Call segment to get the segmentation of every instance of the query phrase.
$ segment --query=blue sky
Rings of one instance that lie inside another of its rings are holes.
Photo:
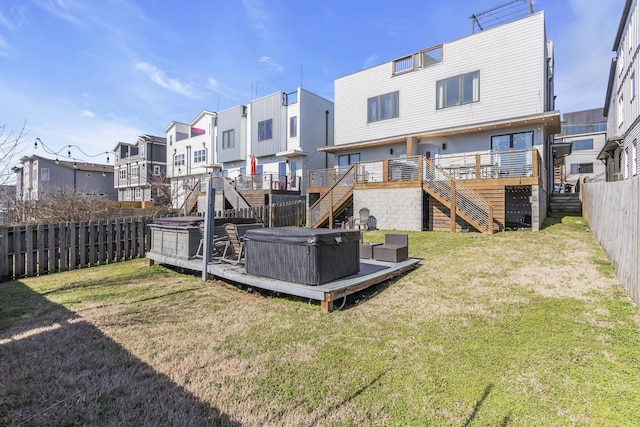
[[[1,0],[0,11],[0,123],[17,130],[26,119],[26,140],[33,141],[37,137],[56,151],[72,143],[94,155],[111,150],[118,141],[135,142],[138,134],[164,135],[163,130],[172,120],[189,122],[203,110],[220,111],[280,90],[293,91],[299,86],[333,100],[333,79],[471,33],[471,15],[504,3],[508,0],[370,1],[201,0],[165,1],[149,0]],[[625,0],[536,0],[534,11],[545,11],[548,38],[555,43],[557,109],[564,112],[603,107],[613,42]],[[27,154],[49,155],[30,146]],[[72,157],[89,159],[73,148]],[[106,162],[104,154],[91,161]]]

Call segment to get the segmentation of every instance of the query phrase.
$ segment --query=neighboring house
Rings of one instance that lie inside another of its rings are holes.
[[[203,182],[208,179],[212,171],[216,169],[215,156],[213,149],[216,134],[217,112],[203,111],[189,123],[172,121],[165,129],[167,145],[167,177],[170,181],[171,193],[173,200],[173,208],[182,209],[188,203],[192,202],[188,199],[192,194],[196,194],[195,203],[197,203],[197,195]]]
[[[161,187],[168,186],[167,169],[167,161],[166,138],[145,134],[139,136],[136,142],[132,144],[121,142],[117,143],[113,150],[116,154],[114,181],[114,186],[117,192],[117,200],[123,202],[149,202],[163,198],[165,193]]]
[[[556,190],[561,188],[563,184],[568,183],[575,185],[580,177],[590,181],[605,181],[605,164],[598,160],[598,156],[605,144],[606,138],[606,119],[603,115],[603,108],[596,108],[577,112],[563,113],[562,128],[561,134],[555,136],[553,148],[558,150],[565,149],[568,156],[560,158],[560,164],[555,165],[554,182]]]
[[[58,188],[66,188],[73,189],[75,193],[85,195],[93,195],[101,197],[107,200],[117,200],[117,195],[114,187],[113,166],[109,165],[87,163],[80,161],[71,161],[53,160],[33,155],[24,157],[20,160],[21,165],[13,169],[16,174],[16,198],[20,201],[37,201],[41,196]]]
[[[638,143],[640,136],[640,108],[638,96],[638,75],[640,63],[636,61],[640,40],[639,6],[637,0],[627,0],[622,15],[616,35],[613,47],[616,57],[612,59],[603,115],[607,118],[607,141],[597,157],[606,163],[606,181],[615,181],[632,178],[640,172],[640,159]]]
[[[0,185],[0,225],[5,225],[12,222],[12,219],[14,211],[14,205],[16,189],[15,185]]]
[[[329,154],[318,152],[318,148],[333,144],[334,103],[299,87],[294,93],[279,92],[254,100],[247,105],[241,105],[215,113],[203,112],[190,125],[172,122],[166,129],[170,160],[169,175],[176,195],[174,208],[184,208],[184,212],[203,211],[205,206],[202,184],[212,177],[216,178],[216,209],[250,207],[300,198],[305,191],[306,174],[309,170],[329,166],[328,160],[334,161]],[[205,160],[197,165],[195,147],[204,147]],[[193,128],[199,128],[194,135]]]
[[[508,23],[491,27],[462,38],[431,47],[335,80],[335,145],[319,150],[336,155],[334,171],[313,171],[307,191],[309,202],[308,226],[333,226],[367,207],[381,229],[428,230],[479,230],[484,232],[525,227],[538,230],[546,216],[548,195],[552,190],[551,145],[553,134],[560,132],[560,113],[554,110],[553,73],[553,45],[546,38],[544,13],[526,11],[523,17]],[[473,14],[474,23],[490,14]]]

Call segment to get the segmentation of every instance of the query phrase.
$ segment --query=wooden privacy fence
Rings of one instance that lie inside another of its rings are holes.
[[[150,240],[149,231],[146,225],[151,220],[147,217],[128,218],[82,222],[74,222],[7,227],[0,228],[0,281],[10,280],[111,263],[145,256]]]
[[[617,182],[585,183],[582,190],[583,214],[590,227],[595,238],[604,249],[616,272],[617,276],[627,293],[636,304],[640,304],[640,215],[639,211],[640,201],[640,175],[631,179]]]

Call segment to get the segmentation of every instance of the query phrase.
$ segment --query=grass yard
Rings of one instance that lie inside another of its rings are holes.
[[[410,233],[410,256],[423,258],[421,266],[404,276],[350,297],[344,309],[326,315],[305,300],[251,293],[220,282],[207,282],[140,260],[0,284],[0,425],[383,425],[493,426],[502,425],[640,425],[640,326],[638,310],[625,295],[607,259],[580,217],[550,218],[543,232],[509,232],[489,236],[473,233]],[[384,231],[366,232],[366,240],[383,241]]]

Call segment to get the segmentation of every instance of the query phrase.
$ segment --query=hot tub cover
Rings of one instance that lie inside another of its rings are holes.
[[[360,237],[359,231],[355,230],[314,229],[299,227],[284,227],[280,228],[267,228],[248,230],[245,234],[245,239],[262,242],[281,243],[285,243],[291,245],[308,245],[313,246],[338,244],[359,241]]]

